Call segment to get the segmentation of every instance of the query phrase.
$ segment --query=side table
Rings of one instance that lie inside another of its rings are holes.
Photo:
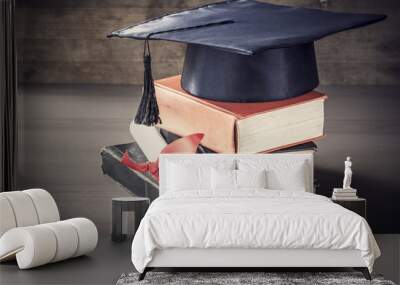
[[[139,197],[120,197],[112,199],[112,233],[111,235],[112,241],[122,241],[126,239],[128,235],[128,232],[123,230],[124,224],[124,217],[127,218],[128,211],[134,215],[134,221],[131,221],[128,219],[127,223],[134,223],[134,231],[136,232],[139,226],[141,220],[145,214],[149,206],[150,202],[149,198]]]
[[[333,202],[338,204],[345,208],[350,210],[358,214],[364,218],[366,219],[367,217],[367,207],[366,203],[367,203],[366,199],[362,198],[356,198],[352,199],[348,199],[344,200],[336,199],[332,199]]]

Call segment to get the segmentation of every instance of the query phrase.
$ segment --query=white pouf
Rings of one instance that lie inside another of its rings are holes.
[[[61,221],[59,221],[59,214],[57,206],[53,198],[46,190],[40,189],[29,189],[31,190],[8,192],[0,193],[0,212],[1,216],[0,229],[0,262],[16,258],[18,265],[20,269],[26,269],[86,254],[95,249],[98,241],[98,234],[97,229],[93,222],[85,218],[77,218]]]

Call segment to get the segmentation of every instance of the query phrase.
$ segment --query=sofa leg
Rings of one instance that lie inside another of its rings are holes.
[[[145,277],[148,270],[146,267],[143,272],[139,274],[138,281],[142,281]]]
[[[372,280],[371,276],[367,267],[358,267],[353,269],[356,269],[354,270],[360,271],[362,272],[366,280]]]

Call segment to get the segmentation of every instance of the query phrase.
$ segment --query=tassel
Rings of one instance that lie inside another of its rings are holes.
[[[151,62],[150,47],[148,39],[145,40],[144,49],[143,59],[144,67],[144,80],[142,96],[141,101],[136,114],[135,119],[135,123],[150,126],[152,126],[162,122],[159,116],[159,111],[155,94],[154,82],[153,80],[151,66]]]

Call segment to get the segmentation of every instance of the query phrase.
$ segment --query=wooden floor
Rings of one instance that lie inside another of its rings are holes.
[[[130,250],[131,240],[119,243],[111,242],[109,235],[101,235],[98,246],[95,251],[88,256],[80,257],[28,270],[19,270],[15,262],[11,262],[0,264],[0,285],[26,285],[65,284],[71,285],[94,284],[102,285],[103,284],[115,284],[121,274],[134,271],[130,256]],[[384,235],[376,237],[384,256],[377,260],[375,268],[376,273],[384,274],[386,279],[392,280],[398,284],[400,280],[399,275],[400,270],[399,266],[400,250],[400,237]],[[308,270],[313,272],[313,269]]]
[[[28,270],[19,270],[15,262],[4,263],[0,265],[0,285],[26,285],[65,284],[96,284],[100,285],[105,284],[115,284],[122,273],[135,271],[130,259],[130,248],[131,242],[127,241],[120,243],[115,243],[111,241],[109,235],[101,235],[98,246],[95,251],[87,256],[84,256]]]

